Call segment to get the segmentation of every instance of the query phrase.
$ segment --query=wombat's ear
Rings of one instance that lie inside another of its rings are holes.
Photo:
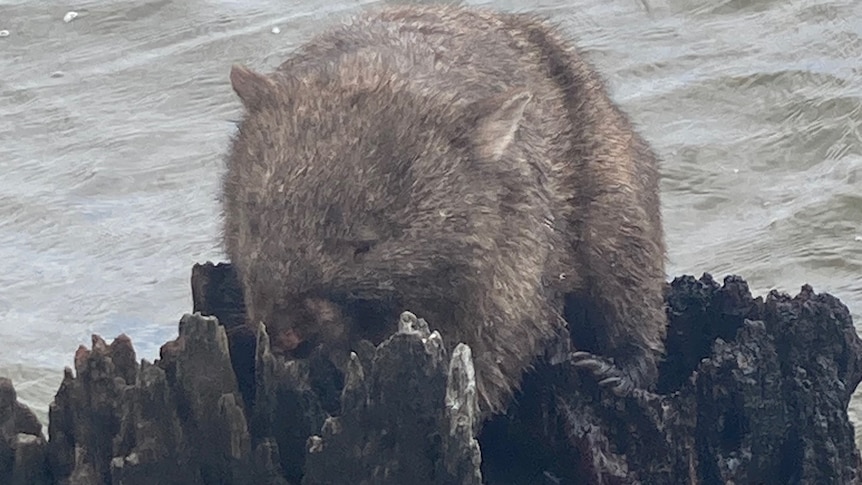
[[[472,142],[482,155],[493,160],[499,159],[511,144],[523,118],[524,110],[532,98],[532,94],[525,88],[515,88],[500,94],[491,96],[473,103],[468,109],[473,126],[469,129],[472,133]]]
[[[237,94],[245,107],[249,110],[256,110],[263,104],[268,97],[272,96],[276,88],[275,82],[271,79],[263,74],[257,73],[241,65],[233,65],[231,69],[230,78],[233,89]]]

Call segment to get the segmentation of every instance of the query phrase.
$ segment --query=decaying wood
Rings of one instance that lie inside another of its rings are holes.
[[[862,377],[862,345],[846,308],[838,299],[805,286],[795,298],[774,292],[754,300],[742,278],[730,276],[720,285],[709,276],[675,278],[666,291],[670,326],[657,394],[638,391],[622,398],[600,389],[586,372],[577,371],[568,363],[538,363],[505,415],[477,423],[476,394],[470,348],[461,344],[450,354],[423,320],[405,312],[396,332],[378,346],[366,342],[358,347],[343,375],[321,355],[286,363],[272,355],[263,329],[258,337],[243,323],[242,300],[229,264],[195,265],[192,280],[195,313],[181,319],[178,338],[164,345],[156,362],[137,361],[130,340],[122,335],[109,344],[95,335],[90,349],[80,347],[51,406],[47,443],[33,414],[17,401],[11,382],[0,379],[0,483],[21,484],[349,484],[577,484],[862,483],[860,458],[846,411],[850,397]],[[577,320],[576,302],[572,302],[570,317]]]

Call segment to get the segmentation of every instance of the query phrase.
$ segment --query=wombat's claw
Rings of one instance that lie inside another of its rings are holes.
[[[608,387],[612,385],[615,387],[617,387],[622,384],[622,379],[618,377],[610,377],[605,379],[598,382],[599,385],[604,387]]]
[[[635,388],[634,382],[627,376],[615,365],[606,359],[587,352],[580,351],[571,353],[570,360],[574,367],[589,370],[598,381],[599,386],[606,388],[618,396],[625,396],[630,394]]]

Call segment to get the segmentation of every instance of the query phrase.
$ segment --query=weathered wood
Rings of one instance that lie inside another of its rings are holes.
[[[416,484],[733,483],[862,483],[862,465],[846,410],[851,395],[862,378],[862,345],[845,306],[829,294],[816,294],[806,285],[796,297],[774,293],[753,300],[743,279],[729,276],[721,286],[708,276],[676,278],[666,289],[669,319],[668,352],[656,393],[637,392],[622,398],[600,389],[587,372],[577,371],[568,363],[537,363],[507,413],[483,423],[476,422],[476,393],[469,346],[460,345],[450,356],[438,335],[409,313],[402,316],[401,329],[376,347],[367,341],[357,347],[344,376],[321,354],[287,363],[271,354],[264,329],[258,336],[243,322],[241,295],[229,264],[195,265],[192,284],[195,314],[182,317],[178,339],[163,345],[160,360],[137,363],[130,340],[122,335],[109,345],[95,335],[91,349],[80,348],[51,406],[48,444],[34,415],[17,401],[10,382],[0,379],[0,483],[115,484],[324,484]],[[579,313],[574,300],[567,314],[576,328]]]
[[[34,413],[17,400],[17,395],[10,380],[6,378],[0,378],[0,483],[15,485],[41,485],[51,483],[46,458],[46,444],[42,431],[42,427]]]

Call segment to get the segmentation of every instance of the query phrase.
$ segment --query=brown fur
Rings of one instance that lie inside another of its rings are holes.
[[[394,7],[366,15],[314,37],[268,77],[235,65],[230,78],[247,111],[231,150],[224,182],[224,243],[243,283],[250,323],[265,322],[270,335],[289,334],[287,340],[329,343],[339,349],[349,344],[354,328],[330,301],[388,298],[429,321],[451,345],[464,341],[473,348],[481,406],[488,413],[503,409],[522,376],[564,324],[562,293],[579,292],[592,306],[603,353],[616,359],[639,386],[653,384],[666,330],[662,299],[665,250],[660,216],[656,157],[607,95],[603,81],[553,27],[533,17],[446,6]]]

